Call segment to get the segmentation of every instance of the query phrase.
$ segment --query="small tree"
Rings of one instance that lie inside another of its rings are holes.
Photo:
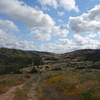
[[[39,56],[34,57],[34,59],[32,60],[32,66],[33,68],[32,68],[31,73],[37,73],[38,72],[37,69],[34,66],[38,66],[43,64],[42,58]],[[33,66],[33,65],[35,65]]]
[[[37,73],[38,72],[36,68],[34,67],[33,67],[30,73]]]
[[[34,65],[37,66],[44,64],[43,63],[42,58],[40,57],[35,57],[34,60]]]

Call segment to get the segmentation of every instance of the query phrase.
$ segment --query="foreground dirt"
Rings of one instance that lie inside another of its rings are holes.
[[[40,79],[40,77],[39,77],[32,79],[36,82],[34,83],[33,83],[31,88],[28,94],[28,100],[40,100],[39,97],[38,93],[36,92],[36,88],[39,83]]]
[[[13,87],[7,92],[1,95],[0,96],[0,100],[13,100],[14,96],[15,96],[15,92],[17,88],[22,88],[23,86],[24,85],[20,85]]]
[[[28,81],[28,83],[32,83],[32,87],[31,85],[29,92],[27,94],[28,100],[39,100],[36,90],[36,87],[39,82],[39,78],[37,77],[30,79],[26,82],[24,84],[18,85],[14,87],[10,87],[12,88],[5,93],[1,95],[0,96],[0,100],[14,100],[14,99],[16,92],[17,89],[23,89],[27,83]]]
[[[0,100],[14,100],[16,89],[19,89],[17,88],[21,89],[23,86],[24,85],[20,85],[12,88],[7,92],[1,95],[0,96]],[[35,85],[34,83],[28,94],[28,100],[39,100],[38,96],[35,90]]]

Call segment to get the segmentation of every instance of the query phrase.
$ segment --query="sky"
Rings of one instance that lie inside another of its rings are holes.
[[[70,52],[75,50],[84,49],[100,49],[100,0],[0,0],[0,48],[9,48],[25,50],[30,50],[43,51],[57,53],[63,53]]]

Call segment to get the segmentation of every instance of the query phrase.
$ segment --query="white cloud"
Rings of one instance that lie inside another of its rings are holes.
[[[48,14],[44,14],[42,11],[36,10],[36,9],[29,6],[25,4],[24,3],[24,2],[17,0],[0,0],[0,13],[6,14],[7,15],[13,18],[14,19],[21,21],[29,27],[31,28],[38,27],[45,27],[54,25],[55,22],[54,21]]]
[[[79,9],[76,4],[75,0],[38,0],[42,6],[48,6],[46,5],[51,6],[56,9],[57,7],[61,7],[68,11],[75,10],[73,11],[79,12]],[[59,15],[62,16],[64,14],[60,12],[59,11]]]
[[[34,38],[36,41],[49,41],[51,38],[51,34],[47,34],[43,33],[45,34],[41,33],[37,33]]]
[[[65,50],[61,47],[63,46],[55,43],[48,43],[46,44],[41,44],[39,47],[40,51],[46,51],[51,52],[58,53],[62,52],[62,49]]]
[[[57,14],[60,16],[62,16],[66,13],[58,11]]]
[[[29,50],[33,50],[34,49],[34,45],[33,42],[25,40],[25,41],[20,40],[15,37],[17,36],[10,35],[5,32],[4,31],[0,29],[0,48],[4,47],[5,48],[11,48],[16,49]]]
[[[43,6],[47,5],[52,6],[55,8],[57,8],[58,5],[56,0],[38,0]]]
[[[34,40],[37,41],[47,41],[51,40],[51,36],[55,36],[66,37],[68,35],[69,31],[67,29],[60,26],[54,26],[46,28],[41,28],[33,29],[32,32],[31,32],[34,37]]]
[[[75,0],[60,0],[60,6],[64,8],[65,10],[69,11],[73,10],[77,12],[79,12],[79,9],[76,5],[76,4]]]
[[[67,38],[62,38],[58,40],[60,43],[64,45],[65,44],[72,44],[72,40],[66,39]]]
[[[9,29],[12,30],[18,31],[18,28],[17,27],[12,21],[8,20],[1,20],[0,18],[0,29],[9,30]]]
[[[37,41],[49,41],[51,38],[51,29],[49,28],[40,28],[36,29],[31,32],[34,37],[34,40]]]
[[[28,26],[30,28],[32,28],[32,30],[36,30],[38,31],[34,31],[32,32],[36,34],[34,36],[36,40],[47,41],[51,39],[51,35],[57,35],[62,37],[63,35],[63,37],[67,36],[68,32],[68,30],[67,29],[63,29],[59,26],[55,26],[55,23],[53,19],[47,14],[45,14],[41,11],[37,9],[31,7],[27,5],[23,2],[18,0],[1,0],[0,3],[0,13],[6,14],[7,15],[14,19],[18,20],[22,22]],[[9,29],[9,27],[15,28],[14,24],[10,22],[6,21],[3,22],[7,23]],[[49,2],[55,3],[54,0],[50,1]],[[3,25],[2,23],[2,27],[4,27]],[[48,1],[49,0],[45,1],[48,2]],[[4,25],[6,26],[5,23]]]
[[[73,37],[73,39],[62,38],[58,39],[55,43],[47,43],[39,45],[39,50],[44,51],[52,52],[59,53],[63,53],[70,52],[74,50],[83,49],[100,49],[100,35],[99,37],[100,33],[99,32],[97,36],[97,34],[93,35],[95,34],[89,34],[85,36],[82,36],[78,34],[74,34]],[[95,39],[96,38],[98,39]]]
[[[70,28],[77,33],[85,33],[96,32],[100,31],[100,12],[99,14],[100,10],[100,5],[95,6],[93,9],[92,9],[87,12],[89,13],[85,13],[80,16],[76,17],[70,17],[69,24]]]
[[[76,44],[76,47],[79,49],[95,49],[100,48],[100,40],[98,39],[93,39],[93,37],[90,37],[90,34],[85,37],[78,35],[80,34],[76,34],[73,36]]]
[[[60,23],[63,23],[63,20],[61,19],[56,20]]]
[[[75,49],[75,44],[71,40],[68,40],[68,39],[65,40],[64,38],[64,42],[63,39],[62,40],[58,40],[58,42],[55,42],[55,43],[46,43],[46,44],[42,44],[39,46],[40,51],[48,51],[48,52],[54,52],[54,53],[66,53],[66,52],[70,52]],[[65,42],[66,41],[66,42]]]
[[[60,26],[56,26],[52,28],[52,33],[54,33],[54,34],[62,37],[66,37],[68,35],[69,31],[67,29],[63,28]]]
[[[92,38],[92,39],[97,37],[97,34],[95,33],[91,33],[87,36],[90,38]]]

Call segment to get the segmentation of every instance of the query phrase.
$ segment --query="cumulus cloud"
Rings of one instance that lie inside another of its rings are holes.
[[[23,2],[18,0],[1,0],[0,3],[0,13],[10,16],[12,18],[22,22],[30,28],[32,29],[33,37],[36,39],[34,40],[43,41],[48,41],[50,40],[52,35],[54,35],[55,37],[55,35],[63,37],[66,37],[68,33],[68,30],[59,26],[57,26],[56,27],[55,22],[48,14],[44,14],[43,11],[41,11],[37,9],[31,7],[27,5]],[[3,22],[1,19],[0,24],[1,29],[3,28],[7,29],[6,28],[10,29],[8,28],[12,29],[11,28],[14,30],[17,30],[17,28],[14,24],[13,22],[7,20],[3,20]],[[53,5],[56,1],[54,2],[54,0],[49,1],[49,0],[46,1],[44,0],[44,2],[50,2],[51,4],[51,1]],[[49,3],[45,3],[47,4]]]
[[[73,42],[67,39],[64,39],[64,42],[63,39],[62,40],[58,40],[58,41],[54,43],[50,43],[42,44],[39,46],[40,51],[45,51],[57,53],[64,53],[69,52],[73,50],[74,50],[75,46]],[[65,43],[65,41],[66,41],[66,42]]]
[[[72,40],[66,39],[67,38],[62,38],[58,40],[60,43],[64,45],[65,44],[72,44]]]
[[[51,40],[51,35],[49,34],[45,34],[44,32],[44,34],[40,32],[40,33],[35,34],[34,39],[37,41],[47,41]]]
[[[33,42],[25,40],[25,41],[20,40],[16,38],[17,37],[9,34],[8,34],[4,31],[0,29],[0,48],[4,47],[5,48],[11,48],[16,49],[29,50],[33,50],[34,49],[34,45]]]
[[[34,37],[35,40],[38,41],[49,41],[51,38],[51,36],[55,36],[66,37],[68,35],[69,31],[67,29],[60,26],[52,26],[54,27],[42,28],[33,29],[32,32],[31,32]]]
[[[60,53],[71,52],[69,51],[80,49],[95,49],[100,48],[100,18],[100,5],[95,6],[94,8],[85,13],[80,16],[76,17],[70,17],[69,22],[69,27],[74,31],[77,33],[87,33],[87,35],[86,36],[78,34],[74,34],[72,38],[70,39],[68,39],[66,38],[69,32],[68,29],[68,25],[56,26],[54,21],[49,15],[44,13],[38,9],[33,8],[27,5],[21,1],[17,0],[1,0],[0,3],[0,13],[10,16],[10,17],[19,21],[21,21],[25,24],[30,28],[32,29],[32,35],[36,42],[37,41],[49,41],[46,44],[46,42],[40,45],[38,45],[38,50],[51,52]],[[18,30],[17,26],[11,21],[7,20],[0,20],[0,47],[5,47],[18,49],[31,50],[35,49],[34,44],[32,41],[23,40],[19,40],[16,36],[13,36],[5,32],[4,30],[8,29],[13,30]],[[47,5],[55,7],[53,8],[61,7],[68,11],[75,10],[75,11],[79,11],[79,10],[75,2],[75,0],[58,0],[60,1],[52,0],[43,0],[44,1],[40,3],[43,5]],[[59,36],[55,43],[50,41],[52,38],[52,36]],[[58,16],[63,16],[63,12],[59,12]],[[42,0],[38,0],[41,1],[43,1]]]
[[[7,15],[14,19],[21,21],[25,24],[30,28],[39,27],[43,27],[50,26],[54,25],[55,22],[54,21],[48,14],[44,14],[42,11],[38,10],[35,10],[37,9],[31,7],[27,5],[23,2],[18,0],[0,0],[0,13],[6,14]]]
[[[42,51],[46,51],[50,52],[59,53],[64,51],[63,47],[61,47],[63,46],[55,43],[48,43],[46,44],[42,44],[39,46],[39,50]],[[61,50],[63,49],[63,51]]]
[[[43,11],[41,11],[37,9],[31,7],[27,5],[23,2],[18,0],[1,0],[0,3],[0,13],[6,14],[7,15],[14,19],[15,19],[22,22],[30,28],[33,28],[31,29],[36,31],[31,31],[36,34],[34,34],[35,40],[46,41],[50,40],[51,38],[52,33],[53,35],[57,35],[62,37],[63,35],[63,37],[67,36],[68,32],[68,30],[67,29],[63,29],[59,26],[56,26],[54,21],[48,14],[44,14]],[[17,28],[14,24],[13,22],[6,20],[4,22],[4,20],[0,22],[1,23],[0,27],[4,28],[5,25],[5,28],[10,28],[17,29]],[[50,0],[45,1],[45,0],[43,1],[47,3],[45,4],[49,4],[46,2],[50,2],[50,3],[52,2],[53,6],[56,1],[54,2],[54,0],[48,1]]]
[[[62,16],[66,13],[58,11],[57,14],[60,16]]]
[[[39,47],[38,47],[40,51],[45,51],[52,52],[60,54],[60,53],[64,53],[69,52],[75,49],[75,43],[73,41],[66,38],[62,38],[58,39],[55,43],[51,42],[52,43],[47,43],[39,45]]]
[[[98,39],[94,39],[94,37],[90,37],[90,34],[85,37],[78,35],[80,34],[75,34],[73,37],[75,41],[76,45],[77,48],[80,49],[95,49],[100,48],[100,40]]]
[[[73,11],[79,12],[79,9],[76,4],[75,0],[37,0],[39,1],[41,5],[45,6],[49,5],[47,6],[52,6],[54,8],[61,7],[68,11],[75,10]],[[58,14],[63,15],[61,13]]]
[[[70,17],[69,22],[69,27],[74,31],[77,33],[85,33],[96,32],[100,31],[100,12],[99,14],[100,10],[100,5],[95,6],[93,9],[92,9],[88,11],[88,12],[81,15],[82,16],[74,17]]]
[[[57,22],[62,23],[63,23],[63,20],[62,19],[58,19]]]
[[[1,20],[0,18],[0,29],[7,30],[13,30],[18,31],[18,28],[17,27],[12,21],[8,20]]]
[[[79,9],[76,5],[76,4],[75,0],[60,0],[60,6],[64,8],[65,10],[69,11],[73,10],[77,12],[79,12]]]
[[[51,29],[49,28],[40,28],[32,30],[32,32],[31,32],[34,37],[34,40],[37,41],[49,41],[51,38]]]
[[[39,48],[41,51],[45,51],[59,53],[63,53],[70,52],[74,50],[83,49],[100,49],[100,33],[96,34],[91,33],[85,36],[82,36],[78,34],[74,34],[72,39],[62,38],[58,39],[55,43],[49,43],[41,44],[39,47]],[[96,38],[98,39],[95,39]]]
[[[66,37],[68,35],[69,31],[67,29],[63,28],[60,26],[56,26],[52,28],[52,33],[54,33],[54,34],[62,37]]]
[[[52,7],[57,8],[58,5],[56,0],[38,0],[43,6],[45,5],[54,6]]]

